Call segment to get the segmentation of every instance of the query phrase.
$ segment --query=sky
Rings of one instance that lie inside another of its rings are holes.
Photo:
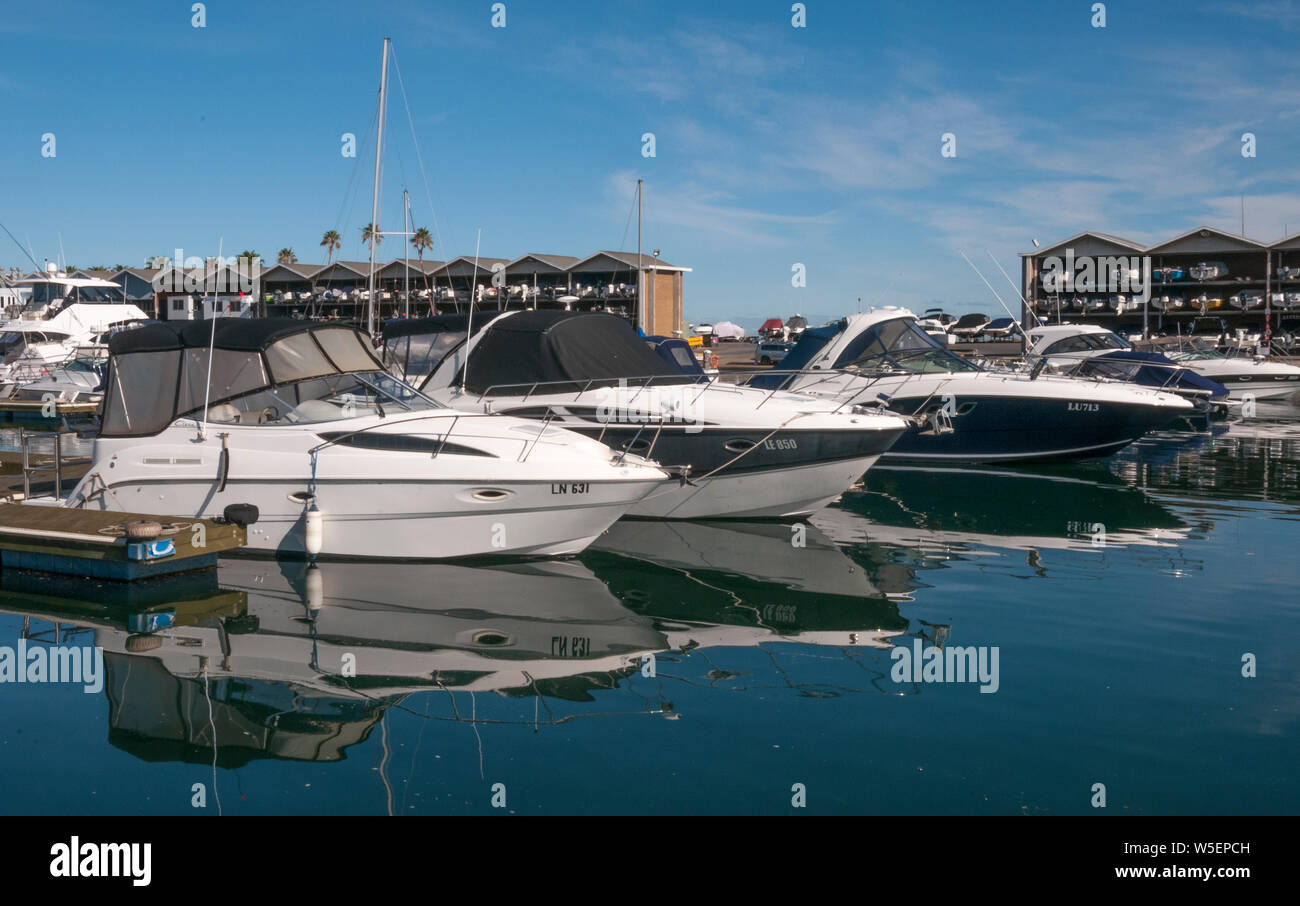
[[[1240,233],[1243,196],[1246,235],[1268,242],[1300,229],[1300,2],[1107,2],[1102,28],[1093,2],[804,2],[804,28],[787,1],[504,0],[504,28],[487,0],[468,2],[206,2],[199,28],[193,2],[0,2],[0,222],[37,256],[82,266],[141,263],[151,255],[257,252],[269,260],[286,245],[304,262],[325,262],[321,234],[336,228],[345,242],[336,259],[364,260],[361,229],[370,219],[381,39],[393,38],[381,225],[400,231],[402,190],[409,190],[416,224],[434,232],[437,260],[475,252],[494,257],[636,248],[635,182],[644,178],[643,247],[683,267],[688,321],[734,320],[746,326],[799,312],[816,323],[875,304],[1003,314],[962,251],[1011,305],[1016,298],[994,262],[1019,280],[1019,253],[1092,229],[1150,244],[1205,224]],[[0,266],[31,266],[21,247],[0,231]],[[379,257],[400,256],[400,238],[388,237]],[[344,133],[356,135],[356,157],[342,154]],[[955,136],[955,156],[943,156],[943,135]],[[1246,132],[1254,134],[1254,157],[1241,154]],[[802,265],[806,286],[793,286],[794,266]]]

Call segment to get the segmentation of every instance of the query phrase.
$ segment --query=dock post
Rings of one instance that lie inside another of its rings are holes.
[[[21,462],[23,478],[24,496],[24,500],[30,499],[31,493],[30,489],[29,450],[29,444],[25,426],[20,426],[20,432]]]

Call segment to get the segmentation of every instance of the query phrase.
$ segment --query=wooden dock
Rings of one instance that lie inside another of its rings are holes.
[[[246,545],[246,531],[236,525],[212,520],[179,519],[175,517],[65,508],[56,506],[8,503],[0,504],[0,566],[88,578],[129,581],[215,567],[220,554]],[[154,521],[162,527],[155,543],[128,540],[125,529],[127,522]]]

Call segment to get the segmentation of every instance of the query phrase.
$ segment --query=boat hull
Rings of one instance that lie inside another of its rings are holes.
[[[579,553],[627,511],[631,502],[656,487],[645,482],[482,482],[483,487],[510,493],[509,502],[479,502],[464,481],[366,480],[320,480],[315,501],[322,515],[322,557],[437,560],[484,556],[559,556]],[[292,495],[303,492],[303,479],[242,481],[232,478],[221,492],[210,479],[193,481],[173,480],[163,483],[129,479],[111,484],[112,493],[99,495],[88,505],[95,508],[161,512],[189,518],[218,518],[228,504],[254,502],[259,506],[259,520],[248,528],[248,549],[283,556],[306,556],[306,506]]]
[[[696,428],[692,426],[666,426],[655,440],[655,427],[622,426],[598,428],[565,427],[597,439],[617,450],[627,449],[670,467],[690,466],[688,481],[670,480],[629,509],[628,516],[671,519],[796,517],[811,513],[831,502],[854,483],[905,433],[905,429],[875,428],[863,431],[782,429],[778,430]]]
[[[1149,405],[1042,398],[1029,399],[994,396],[985,397],[961,395],[960,401],[970,411],[951,417],[952,430],[949,434],[923,429],[907,432],[881,460],[888,462],[919,461],[955,463],[1059,461],[1107,456],[1187,412],[1156,408]],[[895,397],[889,407],[897,412],[913,412],[926,404],[926,397]]]

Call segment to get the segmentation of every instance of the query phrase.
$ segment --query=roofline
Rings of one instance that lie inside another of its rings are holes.
[[[1224,230],[1206,225],[1201,225],[1160,243],[1149,246],[1146,250],[1149,253],[1196,234],[1207,231],[1232,239],[1254,245],[1265,251],[1269,246],[1260,241],[1230,233]]]

